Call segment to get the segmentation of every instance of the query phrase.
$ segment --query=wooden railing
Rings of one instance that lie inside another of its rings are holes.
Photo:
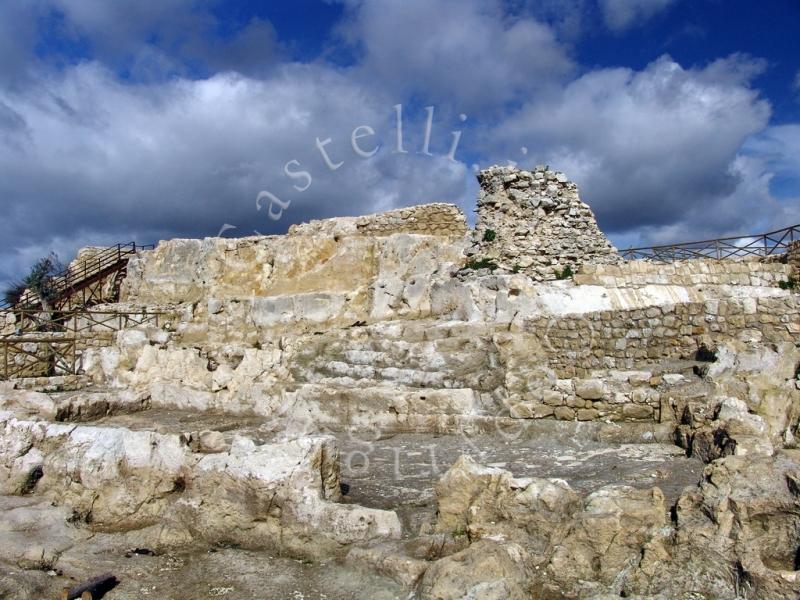
[[[13,338],[0,338],[0,346],[3,356],[3,365],[2,378],[6,380],[17,378],[34,377],[45,377],[77,374],[79,369],[79,359],[76,339],[64,337],[15,337]],[[22,357],[21,362],[18,357]]]
[[[129,259],[139,250],[152,249],[154,245],[139,245],[132,242],[127,244],[120,244],[104,249],[97,254],[76,264],[53,277],[50,282],[53,297],[52,302],[55,307],[62,306],[70,297],[111,274],[126,267]],[[41,305],[39,298],[34,292],[28,290],[14,303],[0,302],[0,310],[15,308],[35,308]]]
[[[77,335],[84,332],[117,331],[131,327],[141,325],[152,324],[158,327],[160,318],[164,313],[144,310],[140,311],[119,311],[85,310],[44,311],[31,309],[15,309],[4,313],[14,315],[16,322],[14,326],[15,331],[14,335],[20,335],[31,332],[70,332]]]
[[[20,319],[13,335],[0,336],[0,351],[2,355],[0,377],[5,380],[24,377],[47,377],[61,375],[77,375],[81,367],[80,358],[88,340],[96,339],[98,333],[119,331],[131,327],[151,324],[158,327],[164,313],[148,311],[95,311],[81,310],[44,312],[18,309],[14,311]]]
[[[699,258],[720,260],[747,256],[763,257],[786,252],[792,242],[800,240],[800,224],[763,234],[723,238],[693,242],[621,250],[620,254],[627,260],[646,259],[664,262]]]

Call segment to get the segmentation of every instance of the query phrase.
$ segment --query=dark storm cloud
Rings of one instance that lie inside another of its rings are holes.
[[[363,213],[414,202],[447,201],[464,203],[467,168],[442,157],[394,156],[387,150],[392,141],[393,104],[327,68],[298,65],[284,67],[265,80],[229,73],[198,81],[177,80],[167,84],[122,85],[107,68],[88,62],[30,87],[25,94],[10,94],[0,99],[18,122],[28,122],[31,132],[20,148],[0,143],[0,190],[10,212],[0,227],[5,242],[0,261],[16,264],[15,256],[30,254],[27,247],[39,248],[44,238],[90,240],[92,232],[105,239],[128,239],[133,231],[151,241],[154,235],[189,236],[215,235],[224,224],[234,225],[238,234],[275,233],[301,218]],[[364,147],[382,142],[387,149],[367,162],[353,153],[350,137],[354,128],[365,124],[376,130],[375,140],[364,140]],[[264,189],[292,203],[280,223],[267,219],[266,208],[256,210],[255,198]],[[313,177],[312,187],[300,194],[283,170],[289,160],[297,160]],[[332,139],[326,150],[342,168],[329,170],[316,146],[316,139]]]

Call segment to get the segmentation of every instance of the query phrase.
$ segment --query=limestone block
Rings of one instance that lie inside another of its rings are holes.
[[[598,379],[593,379],[579,380],[581,379],[575,381],[575,393],[582,398],[589,400],[599,400],[604,398],[606,393],[603,381]]]

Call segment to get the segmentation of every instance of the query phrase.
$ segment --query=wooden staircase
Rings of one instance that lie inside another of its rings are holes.
[[[116,273],[115,281],[117,288],[125,274],[129,259],[141,250],[153,249],[154,245],[139,245],[132,242],[105,248],[97,254],[70,267],[52,279],[51,284],[54,290],[53,308],[57,310],[79,306],[88,306],[99,301],[96,290],[92,289],[93,285]],[[0,301],[0,311],[15,309],[36,309],[41,305],[37,294],[27,290],[15,304]]]

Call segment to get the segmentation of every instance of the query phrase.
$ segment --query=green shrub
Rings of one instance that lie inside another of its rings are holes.
[[[3,291],[3,301],[10,306],[16,305],[20,300],[27,288],[26,284],[22,282],[12,282],[10,286]]]
[[[558,269],[554,269],[554,272],[558,280],[565,280],[571,278],[574,274],[574,273],[570,265],[567,265],[563,270],[559,271]]]
[[[496,238],[496,233],[494,230],[490,229],[486,229],[484,232],[483,239],[484,242],[491,242],[495,240]]]
[[[62,273],[65,269],[55,253],[51,252],[48,256],[38,260],[31,268],[30,272],[20,282],[14,283],[3,292],[3,300],[8,304],[17,305],[25,291],[29,289],[38,297],[44,310],[50,310],[50,305],[57,297],[58,293],[54,284],[54,278]]]
[[[491,260],[487,258],[480,259],[473,259],[466,262],[465,269],[479,270],[477,269],[489,269],[493,271],[498,268],[497,264]]]
[[[468,532],[465,526],[461,525],[455,529],[452,533],[452,536],[455,538],[464,537],[468,537]]]
[[[793,276],[789,276],[788,280],[784,281],[780,281],[778,284],[781,289],[786,290],[792,290],[796,289],[797,285],[797,281]]]
[[[56,298],[57,292],[53,284],[53,279],[62,272],[64,268],[56,254],[51,252],[48,256],[39,260],[33,265],[29,274],[24,278],[23,283],[36,294],[44,305],[49,303]]]

